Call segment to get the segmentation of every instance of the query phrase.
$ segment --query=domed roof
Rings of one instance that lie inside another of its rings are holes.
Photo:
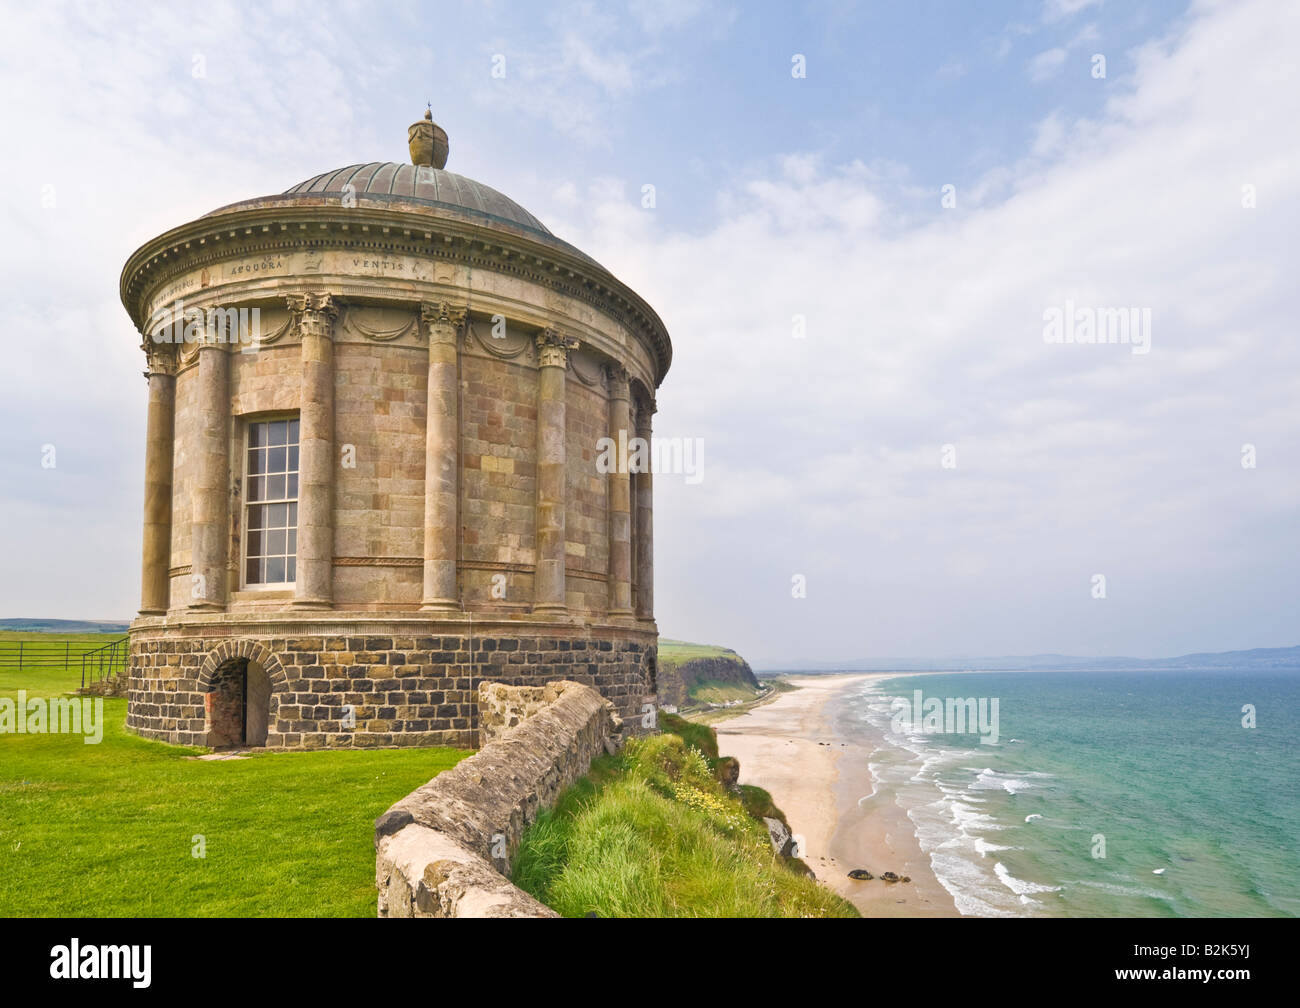
[[[358,241],[367,247],[408,248],[417,256],[428,255],[435,230],[441,235],[438,251],[476,263],[507,263],[506,270],[551,287],[563,295],[585,300],[637,330],[655,358],[655,386],[671,364],[671,344],[662,321],[648,304],[589,255],[551,233],[535,216],[495,189],[445,169],[449,148],[448,137],[428,112],[407,130],[412,163],[376,162],[351,165],[314,176],[282,192],[225,205],[155,238],[135,251],[124,266],[120,284],[122,301],[139,329],[145,325],[162,281],[175,277],[187,283],[183,270],[232,256],[254,254],[262,249],[315,248],[333,241],[330,236],[284,236],[293,223],[303,231],[311,224],[342,238],[345,246]],[[359,231],[353,237],[345,235],[355,219]],[[460,253],[444,252],[455,242],[462,243]],[[373,228],[393,238],[362,234]],[[269,246],[263,236],[276,232]],[[216,249],[225,239],[238,240]]]
[[[287,189],[280,199],[299,197],[342,197],[349,192],[356,197],[374,201],[385,201],[440,206],[473,213],[535,231],[551,238],[551,233],[536,217],[498,191],[467,177],[437,167],[387,162],[373,162],[341,168],[315,176]]]

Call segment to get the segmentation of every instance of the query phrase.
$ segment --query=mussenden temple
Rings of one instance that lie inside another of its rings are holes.
[[[483,679],[524,686],[565,678],[594,685],[634,727],[656,690],[651,474],[597,463],[602,440],[650,439],[656,391],[671,362],[671,341],[654,309],[595,261],[556,237],[520,205],[479,182],[445,170],[448,136],[427,116],[409,129],[410,164],[371,162],[325,172],[283,192],[226,206],[151,240],[131,256],[121,276],[121,299],[143,340],[148,388],[142,603],[131,632],[127,726],[142,735],[181,744],[294,748],[478,744],[476,690]]]

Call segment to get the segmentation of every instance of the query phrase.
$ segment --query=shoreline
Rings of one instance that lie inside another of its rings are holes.
[[[787,816],[792,832],[802,837],[803,859],[820,881],[852,903],[867,917],[960,917],[952,896],[936,878],[906,810],[894,802],[892,792],[881,790],[868,765],[877,746],[864,741],[860,725],[852,737],[837,730],[833,716],[839,695],[866,681],[893,679],[924,673],[891,672],[791,676],[786,680],[799,688],[736,717],[715,724],[720,752],[740,761],[740,782],[764,787]],[[912,877],[911,883],[885,883],[879,877],[885,870]],[[849,870],[865,868],[878,877],[866,882],[848,878]]]

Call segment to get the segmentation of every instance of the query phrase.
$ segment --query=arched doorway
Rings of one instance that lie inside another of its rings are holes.
[[[213,673],[206,699],[207,744],[214,749],[265,745],[269,726],[270,678],[261,663],[248,658],[235,658],[224,663]]]

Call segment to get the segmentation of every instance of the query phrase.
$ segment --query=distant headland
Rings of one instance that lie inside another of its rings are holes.
[[[1041,671],[1184,670],[1300,670],[1300,646],[1278,648],[1261,648],[1212,653],[1196,653],[1167,658],[1147,659],[1117,656],[1089,657],[1049,653],[1023,656],[919,658],[866,658],[850,661],[818,662],[802,658],[781,662],[756,662],[756,673],[761,676],[770,676],[784,672],[938,671],[963,670],[998,671],[1035,670]]]

